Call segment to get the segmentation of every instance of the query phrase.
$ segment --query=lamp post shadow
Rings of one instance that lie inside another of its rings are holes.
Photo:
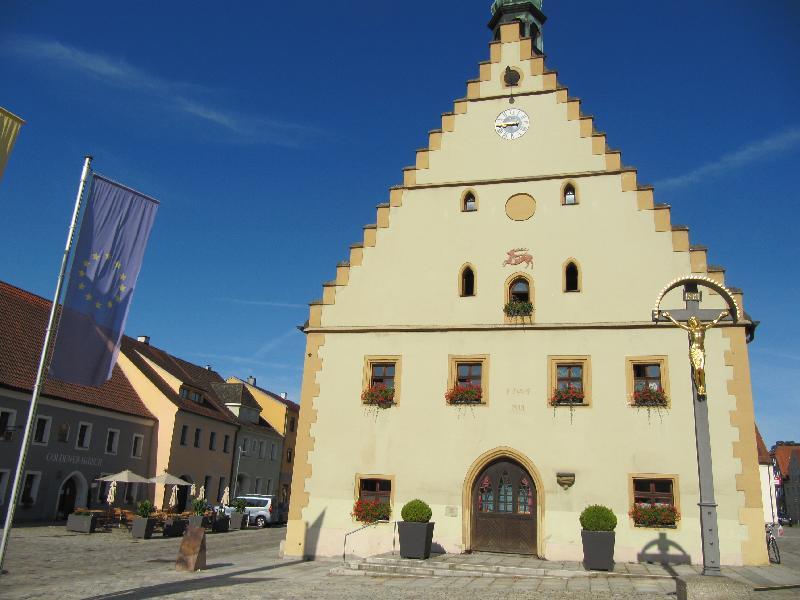
[[[692,564],[691,557],[678,543],[667,538],[667,533],[660,532],[657,538],[647,543],[637,555],[637,561],[641,563],[647,563],[658,564],[664,567],[667,572],[673,577],[677,577],[678,573],[672,568],[672,565],[688,565]],[[674,549],[677,552],[669,552]]]

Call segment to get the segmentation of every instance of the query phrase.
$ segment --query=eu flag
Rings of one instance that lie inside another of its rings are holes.
[[[158,207],[157,201],[93,173],[89,195],[77,242],[49,372],[52,377],[81,385],[99,386],[111,377],[145,249]]]

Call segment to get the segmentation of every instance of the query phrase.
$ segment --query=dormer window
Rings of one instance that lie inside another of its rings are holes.
[[[189,397],[189,391],[185,388],[181,388],[180,391],[180,397],[188,399]]]
[[[196,390],[191,390],[187,388],[183,387],[179,391],[181,398],[188,399],[196,403],[201,404],[203,403],[203,397],[202,393]]]
[[[198,403],[202,403],[202,396],[199,392],[192,391],[190,394],[191,400]]]

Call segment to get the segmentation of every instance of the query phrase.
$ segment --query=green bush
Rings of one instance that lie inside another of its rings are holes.
[[[580,516],[580,522],[583,529],[589,531],[613,531],[617,524],[617,519],[613,512],[607,507],[600,505],[592,505],[584,509]]]
[[[153,504],[148,500],[144,500],[139,502],[137,506],[137,515],[144,518],[148,518],[154,510]]]
[[[205,499],[195,498],[192,503],[193,511],[196,516],[200,516],[204,515],[207,507],[207,503]]]
[[[404,505],[401,511],[401,516],[404,521],[413,522],[425,523],[429,522],[432,516],[432,511],[428,504],[423,501],[415,498]]]
[[[235,512],[240,513],[244,513],[246,508],[247,504],[246,500],[239,498],[234,501],[233,505]]]
[[[505,304],[504,309],[504,313],[509,317],[523,317],[532,315],[533,307],[533,303],[513,300]]]

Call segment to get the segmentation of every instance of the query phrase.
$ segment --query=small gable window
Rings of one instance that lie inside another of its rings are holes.
[[[570,183],[565,186],[563,196],[563,205],[574,205],[578,203],[577,198],[576,191],[574,185]]]
[[[510,290],[510,300],[513,302],[530,302],[530,290],[528,282],[526,279],[520,277],[516,279],[511,283]]]
[[[571,261],[565,266],[564,279],[564,292],[580,292],[579,275],[579,271],[577,265]]]
[[[473,269],[468,266],[462,270],[461,277],[460,295],[463,297],[470,297],[475,295],[475,277]]]
[[[475,194],[472,192],[468,192],[463,196],[462,207],[462,212],[473,212],[477,211],[477,200]]]

